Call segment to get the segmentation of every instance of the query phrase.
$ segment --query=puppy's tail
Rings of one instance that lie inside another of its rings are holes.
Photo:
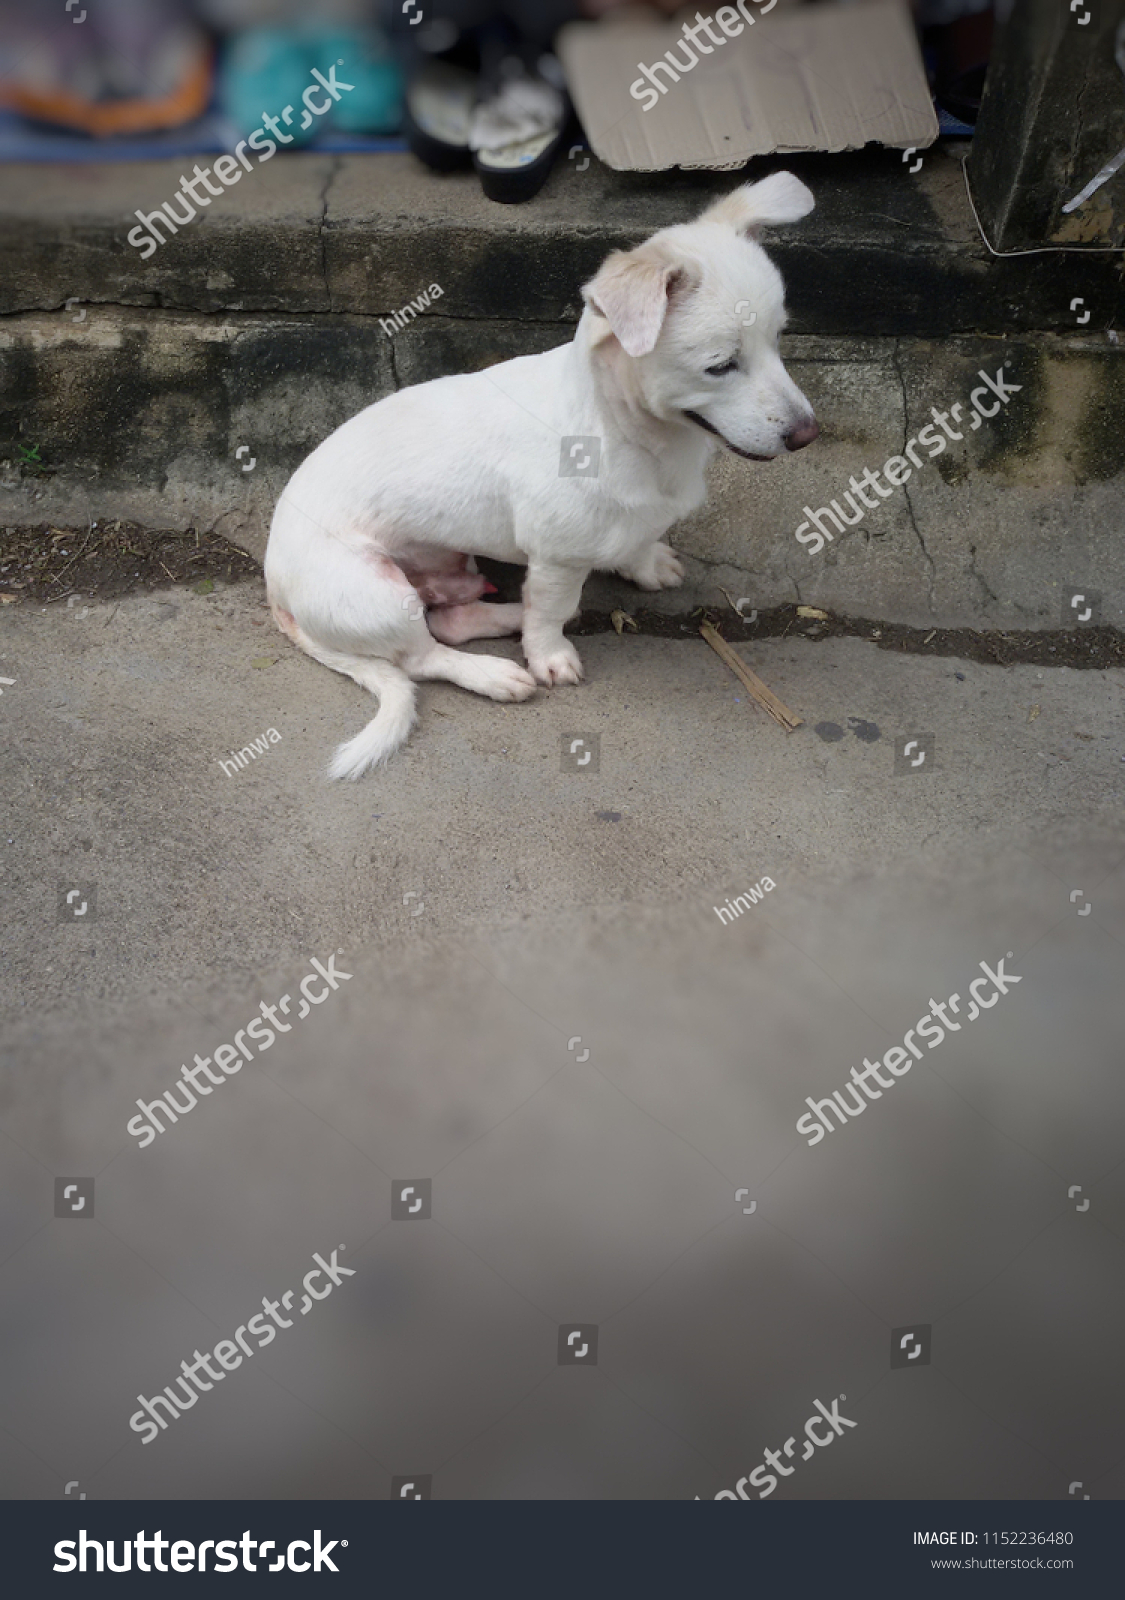
[[[358,735],[338,746],[326,772],[330,779],[357,779],[369,770],[385,761],[401,747],[408,737],[416,719],[414,685],[407,674],[389,662],[374,658],[366,658],[346,669],[353,678],[379,697],[380,704],[377,714]]]
[[[416,719],[414,684],[405,672],[383,658],[349,654],[320,644],[275,597],[270,601],[272,614],[280,630],[310,656],[331,669],[347,676],[379,698],[379,712],[360,734],[338,747],[327,770],[329,779],[356,779],[394,754],[407,739]]]

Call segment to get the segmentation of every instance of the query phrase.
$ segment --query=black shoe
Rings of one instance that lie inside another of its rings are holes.
[[[479,76],[466,68],[435,60],[425,64],[411,80],[406,91],[403,124],[404,135],[413,154],[434,170],[447,171],[468,167],[474,158],[469,141],[472,116],[479,92]]]
[[[496,82],[483,94],[473,114],[470,138],[473,162],[487,198],[500,203],[520,203],[533,197],[542,187],[550,173],[570,119],[570,106],[565,92],[539,72],[529,72],[517,59],[507,58]]]

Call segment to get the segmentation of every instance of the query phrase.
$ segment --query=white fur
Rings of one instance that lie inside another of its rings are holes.
[[[814,205],[808,190],[789,173],[779,173],[727,195],[692,224],[664,229],[635,250],[613,254],[583,291],[587,302],[574,340],[551,351],[399,391],[359,413],[324,441],[292,476],[275,510],[265,561],[268,596],[280,627],[306,652],[380,696],[379,714],[334,756],[329,776],[355,778],[403,744],[414,722],[413,680],[443,678],[499,700],[523,700],[540,684],[576,683],[583,668],[562,626],[578,610],[583,583],[592,569],[613,570],[652,590],[682,583],[682,567],[661,536],[705,499],[704,467],[721,440],[684,414],[697,412],[735,451],[771,459],[802,433],[816,436],[811,407],[784,369],[776,346],[785,318],[781,276],[755,241],[760,228],[796,220]],[[469,555],[527,565],[522,607],[480,604],[483,582]],[[562,439],[593,435],[601,441],[598,476],[561,476]],[[528,666],[452,648],[468,639],[519,631]],[[705,370],[734,356],[740,369],[716,378]]]

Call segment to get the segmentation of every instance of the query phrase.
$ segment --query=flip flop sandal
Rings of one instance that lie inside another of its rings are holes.
[[[520,203],[533,197],[545,183],[566,130],[571,111],[565,94],[541,77],[509,75],[496,94],[480,102],[474,114],[470,138],[474,163],[487,198],[500,203]]]
[[[446,171],[469,166],[472,156],[469,140],[471,119],[479,90],[479,77],[470,70],[434,60],[423,67],[406,88],[403,130],[410,150],[433,170]]]
[[[520,203],[533,197],[543,186],[554,164],[557,151],[562,141],[562,130],[542,134],[493,150],[474,152],[473,163],[480,176],[483,192],[490,200],[501,203]]]

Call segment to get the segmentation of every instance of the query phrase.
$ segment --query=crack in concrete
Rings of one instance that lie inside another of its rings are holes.
[[[928,603],[931,611],[935,608],[934,590],[936,574],[936,566],[927,548],[919,526],[908,486],[904,482],[903,491],[910,522],[919,544],[926,566],[926,586]],[[909,437],[909,412],[905,381],[900,359],[900,340],[895,338],[892,354],[892,361],[899,381],[903,407],[903,442],[902,453],[904,460]]]
[[[991,590],[983,576],[978,570],[975,563],[976,545],[970,545],[970,563],[965,570],[980,586],[986,602],[999,603],[999,596]]]
[[[750,570],[742,567],[727,557],[709,558],[680,548],[676,553],[696,562],[705,567],[723,569],[749,577],[753,576]],[[674,523],[673,528],[668,530],[665,538],[671,537],[676,526]]]
[[[333,158],[320,193],[321,213],[318,223],[318,240],[320,252],[320,266],[324,285],[327,310],[332,311],[332,293],[329,279],[326,248],[326,234],[329,194],[342,165],[342,156],[337,155]]]
[[[269,306],[221,306],[202,308],[195,305],[165,304],[148,305],[130,302],[89,300],[85,304],[97,310],[126,313],[148,313],[181,319],[199,319],[203,325],[210,327],[209,319],[220,317],[227,319],[306,319],[328,315],[374,321],[392,318],[398,308],[387,307],[371,311],[330,306],[318,309]],[[514,314],[508,317],[478,316],[468,310],[449,313],[430,311],[425,312],[425,320],[439,320],[454,324],[511,329],[523,327],[557,329],[572,339],[578,327],[577,319],[571,321],[525,318]],[[66,310],[62,304],[0,312],[0,328],[19,319],[56,314]],[[93,325],[89,322],[76,326],[76,333],[89,331]]]
[[[367,310],[351,307],[293,308],[267,304],[201,307],[195,304],[163,302],[157,303],[88,299],[84,303],[95,311],[156,314],[176,318],[306,319],[321,316],[350,317],[369,321],[392,318],[398,306]],[[1122,356],[1125,350],[1106,343],[1104,331],[1088,332],[1055,326],[992,331],[976,326],[943,329],[941,339],[952,346],[959,341],[971,344],[986,339],[1048,343],[1052,350],[1087,349]],[[525,316],[516,311],[506,316],[478,315],[470,308],[447,312],[428,309],[425,318],[474,327],[554,329],[572,339],[578,325],[578,318],[564,320]],[[879,366],[879,359],[836,354],[830,350],[789,359],[788,366]],[[0,327],[20,319],[62,313],[66,306],[56,303],[0,311]],[[837,328],[801,330],[801,337],[838,343],[848,337]],[[1106,266],[1125,283],[1125,257]],[[923,344],[932,336],[910,332],[903,337]],[[858,335],[865,343],[875,339],[892,342],[886,335]],[[88,321],[76,327],[76,335],[92,327]]]
[[[88,299],[82,303],[93,310],[132,313],[153,313],[182,318],[201,317],[309,318],[328,315],[373,320],[392,317],[401,307],[389,306],[371,311],[353,307],[280,307],[273,303],[202,306],[184,301],[161,301],[157,303]],[[1027,327],[1014,330],[988,330],[976,325],[944,328],[939,335],[942,341],[991,339],[1011,341],[1014,337],[1026,343],[1052,340],[1066,348],[1106,349],[1121,355],[1120,347],[1107,346],[1102,330],[1087,333],[1058,326]],[[470,308],[447,312],[426,311],[425,318],[484,327],[511,328],[521,327],[557,329],[572,337],[578,326],[578,318],[563,320],[525,316],[516,311],[507,316],[478,315]],[[825,352],[816,356],[804,355],[786,363],[790,366],[837,366],[878,365],[873,361]],[[19,307],[0,312],[0,326],[24,318],[64,313],[63,303]],[[801,337],[839,343],[848,337],[840,328],[802,330]],[[1120,279],[1125,279],[1125,261],[1106,265]],[[939,336],[911,331],[906,337],[923,343]],[[76,327],[76,333],[92,327],[88,321]],[[864,340],[886,335],[860,335]]]

